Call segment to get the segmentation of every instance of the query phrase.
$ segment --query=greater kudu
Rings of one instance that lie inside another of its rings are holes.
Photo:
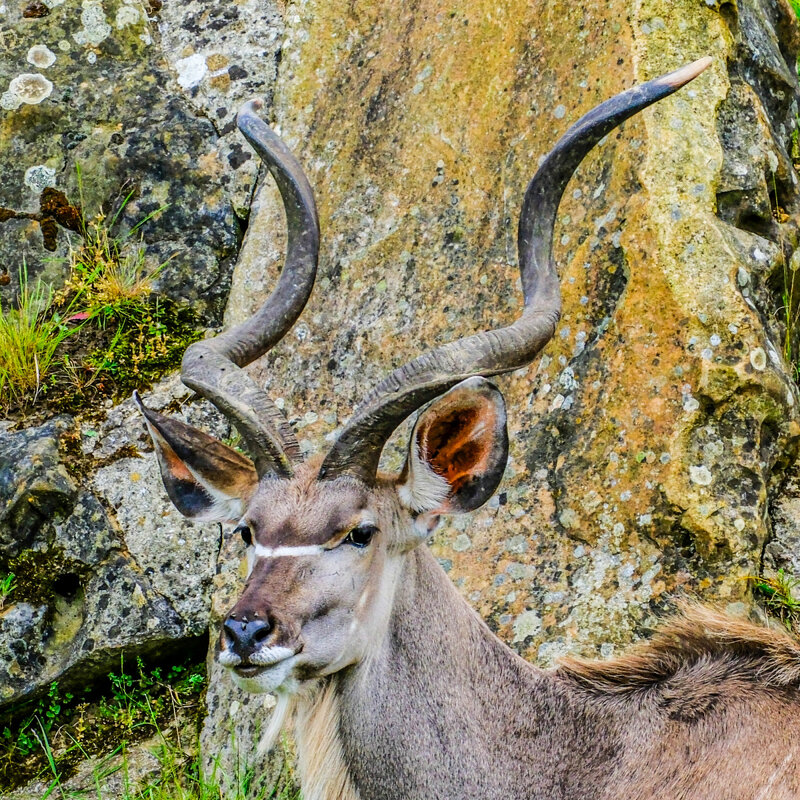
[[[303,463],[291,428],[242,369],[281,339],[301,312],[314,282],[320,234],[311,189],[294,157],[247,104],[239,114],[239,127],[274,175],[285,203],[289,234],[287,260],[276,291],[250,320],[216,338],[192,345],[183,362],[183,381],[221,409],[240,430],[253,461],[198,430],[142,407],[158,456],[166,489],[181,513],[196,519],[235,522],[247,548],[249,574],[242,595],[223,624],[218,657],[245,691],[277,693],[279,700],[269,735],[275,735],[289,714],[294,721],[304,800],[392,800],[560,798],[724,799],[800,798],[800,646],[790,637],[695,608],[686,610],[639,652],[608,662],[567,662],[554,671],[537,670],[500,642],[457,592],[423,544],[442,514],[472,511],[492,496],[508,459],[505,407],[500,391],[484,378],[526,366],[552,336],[560,313],[559,280],[550,254],[556,210],[569,177],[591,147],[623,120],[690,81],[709,64],[706,58],[606,101],[571,127],[542,163],[525,194],[517,236],[525,309],[510,327],[477,334],[426,353],[393,372],[366,397],[325,458]],[[432,400],[413,428],[406,464],[399,477],[377,474],[382,447],[401,421]]]

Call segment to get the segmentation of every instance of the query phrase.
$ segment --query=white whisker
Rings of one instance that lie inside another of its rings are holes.
[[[217,661],[223,666],[228,667],[233,667],[239,665],[242,661],[241,657],[228,650],[222,650],[217,657]]]

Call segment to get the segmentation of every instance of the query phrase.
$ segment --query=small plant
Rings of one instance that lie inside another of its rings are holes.
[[[4,607],[5,602],[15,589],[15,577],[14,573],[10,573],[0,578],[0,610]]]
[[[22,270],[19,308],[0,313],[0,410],[11,415],[27,415],[36,402],[55,412],[98,409],[97,397],[117,399],[147,385],[178,365],[187,346],[203,335],[194,311],[156,293],[152,284],[169,260],[149,268],[140,229],[168,206],[161,206],[142,218],[129,231],[118,231],[120,217],[134,194],[129,191],[110,218],[101,212],[89,221],[84,217],[81,174],[78,169],[79,206],[63,201],[69,211],[69,229],[81,234],[69,253],[70,276],[66,286],[55,295],[38,282],[30,287]]]
[[[97,684],[75,694],[63,691],[56,682],[51,684],[46,695],[27,705],[27,710],[0,723],[0,791],[17,786],[48,771],[60,781],[70,777],[79,763],[91,757],[125,748],[126,744],[149,738],[168,727],[177,751],[182,751],[184,731],[195,729],[202,710],[202,695],[205,688],[204,664],[183,663],[164,668],[149,669],[137,658],[137,671],[126,670],[122,659],[119,670],[108,675],[106,692],[97,698]],[[59,787],[55,784],[50,788],[54,791]]]
[[[0,308],[0,408],[7,409],[12,403],[25,405],[34,403],[41,392],[47,389],[46,379],[53,367],[57,349],[65,339],[76,331],[76,327],[67,323],[63,314],[53,313],[53,292],[39,280],[32,285],[28,283],[27,271],[24,265],[19,276],[19,295],[17,307],[4,311]],[[66,310],[68,315],[72,305],[67,305]]]
[[[800,588],[800,579],[787,575],[783,569],[779,569],[775,575],[771,577],[752,576],[748,578],[753,584],[754,593],[766,610],[778,618],[790,631],[800,629],[800,598],[796,594]]]
[[[153,289],[152,282],[166,265],[167,261],[148,271],[146,267],[146,249],[141,242],[133,242],[133,236],[149,221],[169,207],[164,205],[147,215],[125,234],[113,235],[112,231],[134,192],[129,192],[109,222],[103,213],[83,225],[83,242],[81,246],[70,251],[71,287],[75,292],[83,295],[83,303],[91,317],[99,317],[103,324],[108,320],[129,318],[139,316],[146,308]]]
[[[791,259],[786,259],[782,230],[779,228],[779,238],[781,246],[780,262],[782,271],[781,304],[779,312],[783,318],[784,328],[783,354],[787,364],[791,366],[796,382],[800,377],[800,365],[795,347],[800,330],[800,279],[797,274],[800,269],[800,251],[793,255]],[[773,216],[779,226],[789,221],[789,216],[780,205],[776,179],[773,173],[773,195],[774,199]]]

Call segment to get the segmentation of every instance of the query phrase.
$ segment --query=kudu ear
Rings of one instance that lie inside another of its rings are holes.
[[[181,421],[167,417],[146,407],[135,392],[134,400],[142,413],[153,442],[165,488],[175,507],[186,517],[198,520],[225,522],[235,522],[240,519],[258,484],[258,477],[252,461],[213,437]]]
[[[399,493],[402,502],[413,512],[434,515],[472,511],[487,501],[494,492],[501,479],[507,462],[508,446],[505,403],[502,394],[491,382],[479,377],[474,377],[463,381],[433,402],[419,417],[412,433],[406,464],[400,479]]]

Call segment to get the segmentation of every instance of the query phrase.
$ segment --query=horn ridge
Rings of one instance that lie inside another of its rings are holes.
[[[289,476],[293,473],[292,464],[302,460],[298,442],[288,422],[266,394],[242,368],[267,352],[288,332],[305,307],[315,281],[319,249],[319,222],[313,192],[300,164],[286,145],[256,113],[262,107],[260,101],[251,101],[243,106],[237,117],[237,125],[271,172],[280,192],[285,211],[288,232],[286,258],[276,287],[259,309],[247,320],[211,339],[196,342],[187,349],[182,362],[181,378],[183,383],[211,401],[239,430],[252,456],[259,476],[269,473]]]
[[[640,110],[672,93],[693,79],[709,66],[711,58],[703,58],[675,71],[622,92],[591,110],[567,130],[544,160],[527,187],[522,205],[518,230],[519,265],[523,286],[524,308],[520,317],[507,327],[481,332],[430,350],[392,372],[375,387],[358,407],[324,460],[319,473],[320,479],[330,480],[345,473],[369,484],[374,483],[383,446],[397,426],[414,411],[466,378],[478,375],[488,377],[515,370],[528,364],[553,336],[561,308],[559,279],[552,256],[553,229],[560,200],[572,174],[585,156],[606,134]]]

